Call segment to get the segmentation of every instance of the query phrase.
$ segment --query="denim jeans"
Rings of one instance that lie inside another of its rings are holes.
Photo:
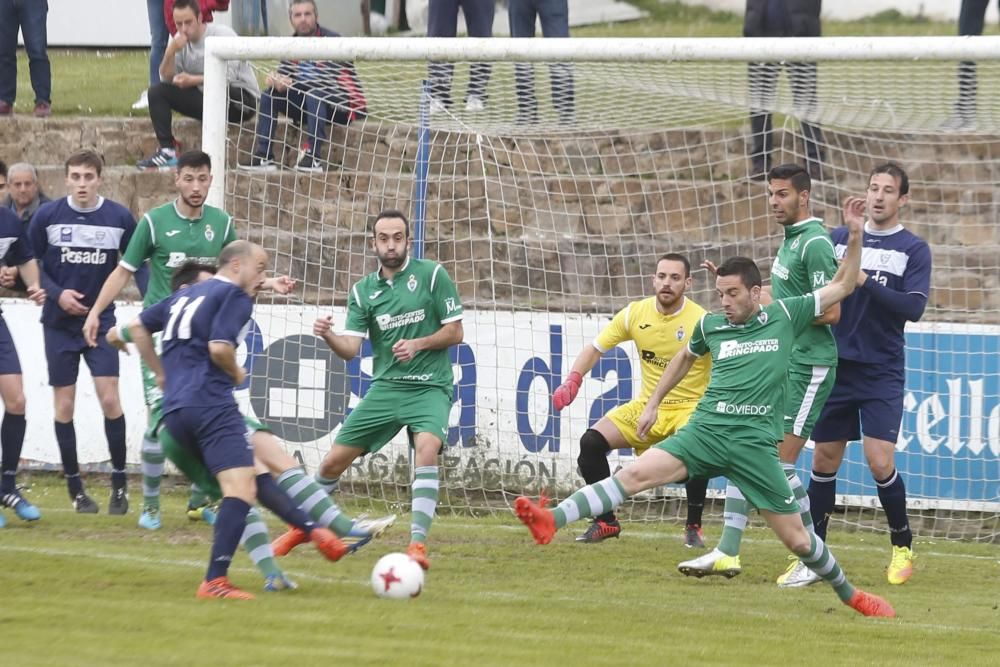
[[[956,112],[964,120],[970,121],[974,120],[976,114],[978,86],[977,81],[977,64],[973,61],[961,61],[958,71],[959,98],[956,104]],[[982,35],[984,28],[985,16],[990,0],[962,0],[958,25],[959,36],[971,36]]]
[[[511,37],[519,38],[535,36],[536,15],[541,23],[542,33],[545,38],[558,38],[569,37],[568,10],[568,0],[509,0],[509,21]],[[567,119],[574,114],[574,81],[572,65],[566,63],[554,63],[549,66],[553,105],[562,118]],[[529,63],[517,63],[515,67],[515,88],[518,100],[518,114],[521,119],[532,120],[537,116],[537,102],[534,89],[533,65]]]
[[[151,42],[149,64],[149,87],[160,83],[159,69],[168,43],[169,35],[164,16],[164,0],[146,0]]]
[[[458,13],[460,6],[465,16],[467,32],[470,37],[492,37],[495,6],[494,0],[431,0],[428,9],[428,37],[456,37]],[[451,105],[451,83],[454,67],[452,63],[442,63],[434,62],[429,64],[428,75],[432,95],[446,106]],[[492,68],[490,63],[471,63],[466,99],[474,96],[486,102],[486,91]]]
[[[314,155],[318,155],[326,136],[328,122],[346,125],[359,114],[350,110],[348,97],[341,89],[329,88],[314,88],[307,91],[299,87],[294,87],[280,93],[271,88],[265,90],[260,99],[255,154],[273,159],[271,145],[280,113],[286,115],[297,125],[304,128],[303,147],[307,144]]]
[[[18,30],[22,33],[29,62],[29,71],[36,102],[51,103],[51,70],[47,52],[47,22],[48,5],[47,0],[0,0],[0,100],[13,104],[16,97],[16,82],[17,70],[16,57]]]

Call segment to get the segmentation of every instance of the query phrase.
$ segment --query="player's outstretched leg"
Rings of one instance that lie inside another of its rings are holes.
[[[570,523],[583,518],[600,515],[613,510],[624,502],[628,497],[622,484],[613,476],[594,484],[586,486],[575,492],[550,511],[544,507],[545,501],[544,497],[537,504],[522,496],[515,500],[514,509],[517,516],[529,529],[537,544],[546,544],[550,542],[557,530]]]
[[[687,510],[687,517],[685,525],[685,547],[705,549],[704,536],[701,528],[704,508],[709,480],[705,479],[690,479],[685,483]]]
[[[22,521],[36,521],[42,516],[37,508],[21,495],[16,485],[16,476],[22,450],[26,424],[25,415],[6,412],[0,422],[0,451],[2,451],[0,467],[2,474],[0,478],[0,506],[11,508]]]
[[[596,429],[589,429],[580,437],[580,453],[577,461],[582,476],[587,484],[595,484],[611,476],[610,466],[607,457],[611,448],[605,436]],[[621,532],[621,526],[614,512],[610,511],[594,517],[590,525],[585,532],[576,537],[576,542],[589,543],[597,543],[613,537],[618,538]]]
[[[808,531],[814,532],[814,526],[810,509],[811,505],[808,493],[798,477],[794,464],[782,462],[781,466],[795,498],[799,506],[802,523]],[[776,582],[781,588],[795,588],[807,586],[818,582],[819,578],[797,557],[792,556],[785,572],[777,577]]]
[[[316,547],[328,560],[337,561],[348,552],[346,545],[330,530],[320,526],[310,518],[307,514],[297,507],[288,494],[279,487],[269,473],[262,473],[256,477],[257,487],[257,498],[261,504],[276,514],[284,521],[302,532],[307,536],[305,541],[311,541]],[[279,550],[275,549],[276,555]]]
[[[407,552],[424,570],[428,570],[430,565],[426,547],[426,539],[434,517],[439,494],[438,465],[425,465],[415,467],[415,475],[412,488],[411,525],[411,537]]]
[[[162,476],[165,458],[163,448],[157,436],[151,428],[144,435],[141,448],[140,464],[142,477],[143,508],[138,521],[139,527],[149,530],[158,530],[162,524],[160,510],[160,481]]]
[[[727,481],[724,511],[724,526],[719,545],[707,554],[678,564],[678,571],[685,575],[700,578],[707,576],[720,576],[732,578],[740,574],[742,570],[739,554],[741,540],[748,521],[749,504],[736,486]]]

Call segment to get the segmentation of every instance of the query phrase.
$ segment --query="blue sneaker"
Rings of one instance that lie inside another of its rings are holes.
[[[6,519],[5,519],[3,514],[1,512],[0,514],[0,528],[4,528],[6,525]]]
[[[192,507],[189,505],[186,513],[190,521],[203,521],[209,525],[214,525],[217,517],[216,508],[210,504],[206,504],[198,507]]]
[[[371,520],[363,515],[358,517],[354,522],[350,531],[340,539],[348,546],[348,553],[353,553],[373,540],[383,535],[395,522],[397,515],[393,514]]]
[[[0,505],[13,509],[19,518],[24,521],[35,521],[41,518],[41,514],[37,507],[32,504],[21,495],[19,491],[15,490],[0,497]]]
[[[282,573],[282,574],[269,575],[265,579],[264,590],[268,592],[276,592],[294,590],[298,588],[297,584]]]
[[[177,162],[176,152],[167,152],[164,148],[159,148],[153,155],[136,163],[136,167],[141,171],[168,171],[177,169]]]
[[[156,530],[160,529],[162,525],[160,511],[158,508],[144,508],[138,520],[138,526],[148,530]]]

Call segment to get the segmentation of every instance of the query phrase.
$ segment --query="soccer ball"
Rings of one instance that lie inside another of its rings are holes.
[[[391,553],[382,557],[374,566],[371,576],[371,582],[374,593],[380,598],[401,599],[416,597],[421,593],[424,581],[424,572],[418,563],[404,553]]]

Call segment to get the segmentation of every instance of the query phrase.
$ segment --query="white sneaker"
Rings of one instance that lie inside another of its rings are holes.
[[[149,104],[148,101],[148,90],[144,90],[139,97],[136,102],[131,105],[132,110],[143,110],[148,109]]]
[[[467,112],[482,112],[485,108],[485,103],[482,98],[475,96],[471,96],[467,98],[465,110]]]
[[[730,579],[741,573],[741,566],[739,556],[729,556],[716,548],[701,557],[679,563],[677,567],[680,572],[686,576],[692,576],[700,578],[706,576],[723,576]]]
[[[784,588],[794,588],[805,587],[821,581],[821,578],[811,570],[800,560],[796,559],[794,566],[789,569],[777,582],[779,587]]]

